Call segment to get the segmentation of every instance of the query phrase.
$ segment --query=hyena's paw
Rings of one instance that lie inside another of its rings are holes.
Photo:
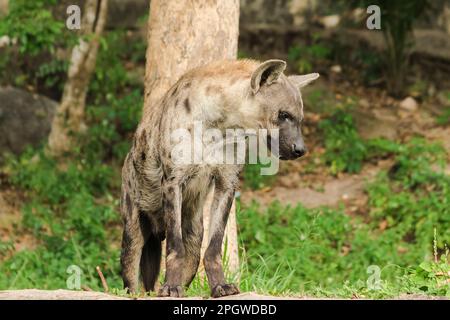
[[[161,297],[183,297],[183,290],[181,286],[171,286],[167,284],[164,284],[160,289],[158,293],[158,296]]]
[[[232,284],[224,284],[218,285],[212,289],[211,297],[215,298],[232,295],[239,294],[240,292],[236,285]]]

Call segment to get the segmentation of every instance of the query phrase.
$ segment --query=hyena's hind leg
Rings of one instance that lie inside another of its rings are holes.
[[[124,224],[122,241],[121,262],[122,275],[124,286],[130,293],[138,293],[139,283],[139,269],[143,248],[149,234],[146,223],[142,223],[142,217],[137,207],[133,204],[129,194],[124,194],[122,198],[124,202],[121,207],[123,220]]]
[[[141,222],[145,230],[149,230],[149,233],[147,237],[143,248],[140,262],[140,266],[143,284],[146,291],[154,291],[156,282],[158,279],[161,264],[162,250],[162,241],[164,240],[165,236],[164,232],[160,225],[157,225],[157,222],[152,219],[147,219],[146,217],[142,217],[143,221]]]
[[[189,287],[197,272],[201,256],[201,249],[203,237],[203,209],[199,200],[194,203],[190,203],[187,209],[183,209],[182,229],[183,243],[185,250],[185,263],[183,271],[183,284],[185,287]]]

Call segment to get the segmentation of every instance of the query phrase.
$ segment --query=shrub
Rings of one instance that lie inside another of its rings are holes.
[[[333,175],[343,171],[352,173],[359,172],[361,169],[363,161],[366,159],[368,150],[366,144],[360,137],[357,131],[352,117],[347,108],[341,108],[334,111],[329,118],[322,120],[319,126],[324,135],[324,142],[326,151],[323,156],[325,163],[330,166],[330,170]]]
[[[429,6],[429,0],[415,0],[417,1],[401,0],[392,1],[386,0],[355,0],[352,5],[365,7],[366,8],[370,5],[378,5],[381,10],[381,28],[383,33],[386,46],[386,56],[385,60],[386,70],[387,89],[393,94],[398,96],[403,94],[405,88],[410,49],[413,40],[412,33],[414,24]]]

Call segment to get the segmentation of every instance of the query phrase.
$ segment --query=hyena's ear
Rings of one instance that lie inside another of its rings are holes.
[[[288,77],[288,78],[293,84],[299,88],[303,87],[307,85],[311,82],[319,78],[319,74],[317,73],[310,73],[312,74],[300,75],[293,75]]]
[[[257,68],[253,73],[251,79],[251,88],[254,94],[256,94],[262,85],[266,84],[270,84],[277,80],[286,68],[286,62],[281,60],[271,59],[273,60],[268,60],[260,64]]]

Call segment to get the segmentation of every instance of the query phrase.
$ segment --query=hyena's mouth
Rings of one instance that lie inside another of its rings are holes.
[[[272,136],[268,134],[267,139],[267,147],[271,154],[277,158],[284,161],[285,160],[293,160],[297,158],[298,157],[292,156],[292,155],[290,151],[285,148],[283,148],[283,146],[278,139],[272,139]],[[282,150],[285,149],[287,150]]]
[[[276,139],[272,139],[272,135],[268,135],[267,138],[267,147],[271,154],[277,158],[284,161],[285,160],[292,160],[296,158],[291,156],[290,152],[287,152],[283,151],[283,147],[280,145],[280,141]]]
[[[293,160],[298,159],[298,157],[292,156],[286,156],[280,155],[279,158],[281,160]]]
[[[282,160],[285,160],[281,154],[280,153],[280,144],[278,139],[272,138],[272,137],[269,133],[267,136],[267,140],[266,142],[268,151],[274,156]],[[271,142],[273,141],[274,143]]]

